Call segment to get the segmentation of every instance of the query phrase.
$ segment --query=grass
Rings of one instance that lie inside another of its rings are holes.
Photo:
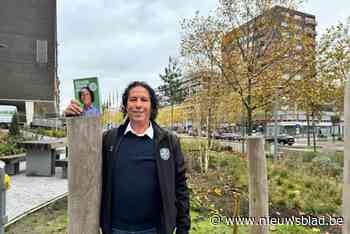
[[[68,199],[64,198],[48,206],[39,210],[28,216],[20,220],[6,229],[6,234],[63,234],[67,233],[67,225],[68,221],[67,214],[67,200]]]
[[[26,234],[67,234],[67,229],[68,219],[66,211],[67,211],[67,199],[64,198],[22,219],[5,230],[7,234],[19,234],[17,233]],[[191,210],[191,234],[232,234],[233,227],[224,224],[214,225],[209,222],[208,216],[202,214],[198,212]],[[277,234],[298,234],[319,233],[319,231],[310,229],[300,226],[288,226],[278,225],[274,231]],[[249,227],[245,225],[242,225],[238,227],[239,234],[248,234]]]
[[[281,160],[274,162],[269,157],[267,167],[268,175],[269,197],[269,214],[274,217],[285,217],[305,215],[324,216],[341,216],[342,188],[343,153],[338,153],[290,152]],[[189,184],[191,188],[191,194],[194,198],[191,203],[211,211],[216,211],[221,214],[228,216],[233,216],[234,201],[231,193],[225,191],[225,187],[237,190],[241,192],[241,201],[240,212],[241,216],[248,216],[248,178],[247,160],[245,156],[236,152],[229,151],[225,148],[215,147],[217,152],[213,152],[210,156],[210,162],[209,171],[205,174],[200,173],[198,160],[199,156],[199,151],[192,150],[200,148],[200,144],[193,139],[186,138],[181,140],[183,150],[187,160],[191,161],[192,172],[189,177]],[[332,229],[332,234],[339,233],[339,227],[320,227],[323,232]],[[284,233],[295,227],[282,227]],[[215,194],[212,190],[221,191],[220,194]]]
[[[268,158],[269,203],[269,215],[275,217],[286,217],[303,215],[326,216],[330,215],[335,216],[341,216],[341,202],[343,157],[342,153],[325,154],[309,152],[302,153],[288,154],[285,158],[274,163]],[[181,139],[182,146],[187,162],[191,159],[191,171],[188,177],[188,181],[191,197],[191,233],[198,234],[216,233],[220,234],[233,233],[232,227],[222,224],[214,226],[209,221],[210,214],[217,213],[224,216],[232,217],[235,202],[231,189],[241,192],[240,209],[240,216],[247,217],[249,212],[248,195],[248,180],[246,156],[215,145],[210,157],[209,171],[205,174],[200,172],[198,160],[200,145],[206,142],[197,142],[192,139]],[[51,207],[46,208],[22,220],[11,227],[7,233],[33,233],[37,234],[44,233],[66,233],[67,220],[66,213],[66,205],[60,203]],[[271,233],[282,234],[298,234],[323,233],[327,231],[332,234],[340,233],[340,227],[308,227],[293,225],[278,225],[270,227]],[[249,226],[242,224],[239,228],[239,233],[244,234],[248,233]]]

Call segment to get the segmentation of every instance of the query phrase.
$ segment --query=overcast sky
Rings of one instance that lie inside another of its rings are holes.
[[[61,99],[61,112],[73,96],[73,79],[77,78],[97,76],[99,78],[102,101],[111,92],[117,90],[120,94],[129,82],[136,80],[142,80],[147,82],[155,89],[161,82],[159,76],[163,71],[168,62],[168,56],[179,56],[180,26],[180,20],[185,17],[192,17],[197,10],[202,14],[206,15],[215,9],[217,0],[94,0],[76,0],[72,1],[57,1],[58,7],[57,19],[58,25],[58,57]],[[335,24],[339,21],[344,21],[346,17],[350,15],[350,0],[336,0],[330,1],[310,0],[298,10],[316,15],[318,35],[328,27]]]

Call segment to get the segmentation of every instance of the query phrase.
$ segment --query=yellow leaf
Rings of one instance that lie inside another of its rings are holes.
[[[277,229],[276,225],[271,225],[270,228],[271,231],[276,231]]]
[[[219,188],[215,188],[214,191],[217,195],[222,196],[222,190]]]

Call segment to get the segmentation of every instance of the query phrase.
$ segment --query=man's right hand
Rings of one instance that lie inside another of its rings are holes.
[[[66,109],[64,111],[64,115],[65,117],[74,116],[79,116],[83,110],[80,106],[80,103],[77,101],[72,99],[70,103]]]

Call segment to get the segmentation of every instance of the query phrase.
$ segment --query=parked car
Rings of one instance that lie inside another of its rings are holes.
[[[242,139],[241,135],[234,133],[222,133],[220,136],[220,138],[225,140],[240,141]]]
[[[277,142],[280,144],[286,145],[287,144],[291,146],[295,143],[295,139],[294,137],[287,134],[281,134],[277,136]],[[274,136],[269,136],[265,138],[266,141],[270,143],[273,143],[274,141]]]
[[[187,134],[190,136],[198,136],[198,133],[196,129],[193,129],[191,128],[187,130]]]
[[[221,139],[221,134],[219,132],[215,131],[212,133],[212,137],[215,139]]]

